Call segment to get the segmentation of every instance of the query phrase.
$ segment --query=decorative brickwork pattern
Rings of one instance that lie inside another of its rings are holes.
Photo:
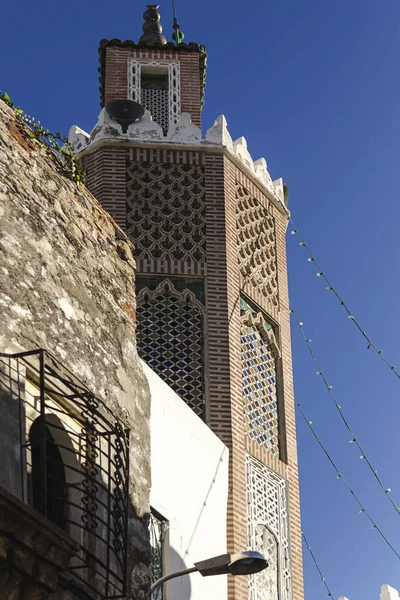
[[[275,226],[274,219],[264,207],[255,200],[245,188],[237,185],[237,235],[239,268],[244,281],[251,283],[253,287],[259,290],[264,297],[268,297],[274,306],[278,306],[278,290],[275,241]]]
[[[125,148],[108,146],[109,147],[98,148],[93,152],[83,157],[82,163],[86,173],[86,186],[101,204],[106,211],[108,211],[113,218],[121,228],[125,229],[126,225],[125,217],[126,209],[126,152]]]
[[[287,484],[285,480],[247,453],[246,457],[247,475],[247,509],[248,547],[265,554],[270,563],[269,567],[262,572],[249,577],[249,600],[292,600],[291,562],[290,555],[288,513]]]
[[[174,391],[180,395],[199,417],[204,417],[203,364],[203,314],[204,308],[190,290],[178,291],[170,280],[164,280],[152,291],[144,287],[137,296],[137,342],[140,355]]]
[[[132,163],[128,168],[127,225],[128,235],[135,241],[137,257],[148,259],[170,258],[174,260],[205,261],[205,194],[204,169],[198,166],[161,163],[146,163]]]
[[[255,318],[249,310],[242,315],[241,330],[242,372],[243,384],[243,407],[246,433],[259,444],[274,455],[279,455],[279,433],[275,357],[277,353],[277,346],[271,326],[268,327],[261,312]]]

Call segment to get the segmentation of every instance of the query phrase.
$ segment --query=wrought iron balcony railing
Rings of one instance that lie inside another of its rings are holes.
[[[14,442],[18,438],[19,452],[7,458],[10,484],[14,492],[72,537],[79,545],[80,550],[68,565],[66,576],[85,589],[104,599],[124,598],[126,591],[129,460],[129,431],[126,423],[116,415],[66,368],[43,349],[15,354],[0,353],[0,391],[2,430]]]

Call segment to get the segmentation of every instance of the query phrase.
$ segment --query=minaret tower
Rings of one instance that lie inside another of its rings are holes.
[[[101,115],[90,136],[75,126],[69,137],[80,153],[87,174],[86,185],[131,238],[136,247],[137,337],[140,355],[227,444],[230,454],[227,551],[234,553],[250,547],[269,556],[270,567],[258,576],[229,578],[229,600],[303,600],[303,590],[299,496],[286,259],[287,193],[281,179],[272,182],[264,158],[253,161],[243,137],[233,142],[222,114],[202,137],[201,117],[207,56],[203,45],[182,43],[182,35],[175,20],[175,42],[168,42],[163,34],[157,5],[148,5],[144,15],[143,35],[138,41],[102,40],[100,44],[100,69]],[[115,99],[131,99],[146,109],[143,118],[129,125],[126,132],[108,114],[105,107]]]

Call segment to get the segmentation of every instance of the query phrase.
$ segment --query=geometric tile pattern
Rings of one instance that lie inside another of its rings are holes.
[[[267,210],[254,199],[244,187],[237,185],[237,209],[236,213],[237,219],[237,236],[239,268],[245,282],[249,282],[260,291],[263,296],[269,298],[274,306],[278,306],[278,291],[275,240],[275,229],[274,220]]]
[[[141,103],[144,108],[150,111],[153,120],[161,126],[165,135],[167,134],[169,125],[168,102],[168,90],[156,89],[141,89]]]
[[[292,582],[289,535],[287,491],[286,481],[250,455],[246,455],[247,499],[247,516],[248,548],[256,550],[266,555],[270,566],[260,573],[249,576],[249,600],[292,600]]]
[[[201,166],[164,163],[131,162],[127,170],[127,211],[126,220],[128,233],[135,243],[138,258],[183,260],[192,261],[205,261],[205,183],[204,170]]]
[[[266,330],[265,322],[261,313],[254,318],[249,310],[242,314],[241,331],[242,380],[243,388],[243,405],[245,429],[249,437],[261,445],[272,454],[279,456],[279,434],[275,355],[276,351],[273,345],[274,337],[272,329]]]
[[[191,407],[198,416],[204,419],[205,413],[203,375],[203,316],[204,308],[192,292],[187,289],[179,292],[174,286],[172,282],[166,279],[162,282],[152,291],[145,287],[137,294],[137,344],[140,357]]]

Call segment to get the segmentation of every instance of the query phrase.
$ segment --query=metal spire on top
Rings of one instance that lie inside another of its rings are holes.
[[[172,35],[172,37],[174,41],[177,46],[182,42],[184,38],[184,33],[180,30],[180,26],[177,20],[176,13],[175,0],[172,0],[173,18],[173,27],[174,31]]]
[[[142,27],[143,32],[144,32],[139,41],[141,43],[151,46],[160,44],[163,45],[167,43],[166,39],[162,33],[162,27],[160,21],[160,14],[157,10],[159,6],[156,4],[147,5],[147,9],[143,15],[145,21]]]

